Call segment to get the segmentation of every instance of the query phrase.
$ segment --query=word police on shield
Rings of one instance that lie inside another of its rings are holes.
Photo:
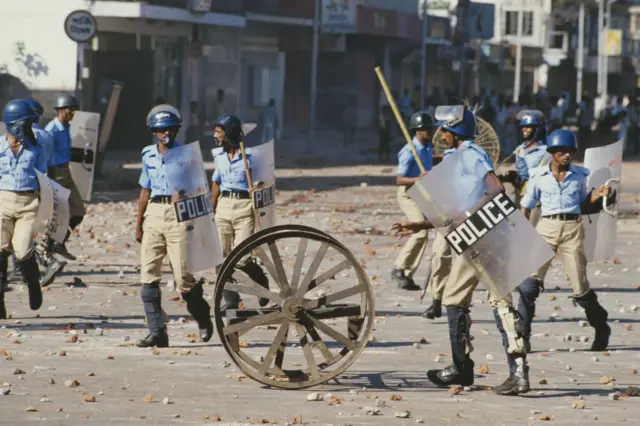
[[[254,191],[254,204],[256,209],[260,209],[273,204],[275,201],[275,186],[272,186]]]
[[[463,253],[470,248],[492,229],[505,220],[511,214],[517,210],[515,204],[503,193],[499,193],[483,206],[470,216],[445,237],[452,249],[459,255]]]
[[[174,205],[178,222],[181,222],[198,218],[214,212],[209,193],[204,194],[199,195],[186,199],[177,201]]]

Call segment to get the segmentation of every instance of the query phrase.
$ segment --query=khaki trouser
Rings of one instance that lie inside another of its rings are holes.
[[[254,233],[255,223],[252,199],[238,199],[222,197],[218,201],[215,216],[221,241],[224,257],[228,256],[231,250]],[[249,260],[249,256],[245,256],[238,264],[243,265]]]
[[[436,232],[436,237],[434,241],[432,250],[433,252],[431,260],[431,276],[429,282],[431,296],[435,299],[442,300],[446,282],[451,271],[452,259],[452,253],[450,248],[444,237],[438,232]]]
[[[461,256],[454,256],[452,263],[451,272],[444,289],[443,299],[442,304],[447,307],[454,307],[468,309],[472,300],[473,293],[479,282],[474,268]],[[511,293],[509,293],[502,298],[498,298],[490,289],[489,294],[489,300],[490,306],[496,310],[507,338],[507,353],[514,355],[525,355],[524,342],[517,330],[515,317],[513,313],[513,302]]]
[[[418,268],[426,248],[428,237],[428,230],[423,230],[411,236],[400,251],[395,264],[396,268],[404,271],[406,277],[412,277]],[[407,188],[404,186],[399,186],[397,192],[397,199],[401,209],[411,222],[419,222],[424,220],[424,216],[415,202],[411,199],[407,193]]]
[[[37,192],[21,193],[1,190],[0,193],[0,250],[8,253],[12,252],[18,260],[26,259],[30,254],[33,248],[33,239],[35,228],[35,220],[39,206],[39,195]]]
[[[144,214],[143,233],[141,248],[141,279],[143,284],[148,284],[160,281],[162,277],[162,265],[164,258],[168,255],[176,284],[177,290],[181,293],[187,293],[193,288],[195,281],[193,275],[189,273],[186,260],[187,252],[187,239],[185,225],[178,222],[173,204],[149,203]]]
[[[457,255],[452,258],[451,271],[445,285],[442,304],[446,306],[450,306],[462,308],[468,308],[471,304],[473,293],[479,282],[475,270],[471,264],[465,260],[462,256]],[[511,306],[512,302],[512,298],[510,293],[500,300],[494,295],[492,291],[489,291],[489,301],[492,307],[497,308],[502,308]]]
[[[83,201],[78,189],[72,178],[68,162],[66,164],[55,167],[55,174],[54,179],[57,183],[71,191],[69,198],[69,202],[70,216],[72,217],[85,216],[85,209]]]
[[[584,228],[581,219],[570,221],[565,221],[543,218],[542,217],[536,228],[538,232],[546,242],[550,245],[554,252],[562,255],[566,274],[571,284],[575,296],[581,296],[585,294],[589,291],[590,287],[586,272],[586,267],[587,263],[585,255],[583,242],[584,238]],[[541,267],[534,276],[540,280],[543,281],[550,266],[553,260],[552,259]]]

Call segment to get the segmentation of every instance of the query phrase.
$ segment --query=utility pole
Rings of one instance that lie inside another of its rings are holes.
[[[597,89],[598,95],[602,93],[603,87],[603,65],[604,43],[604,36],[603,32],[604,28],[604,0],[598,0],[598,64],[598,68],[597,75],[598,73]]]
[[[608,96],[608,82],[609,60],[608,52],[606,50],[606,39],[603,43],[603,67],[602,88],[602,92],[604,96],[604,100],[606,101]],[[607,38],[611,27],[611,12],[612,4],[618,0],[607,0],[606,8],[605,23],[605,29],[603,35]]]
[[[519,101],[520,88],[521,84],[521,76],[522,54],[522,43],[523,27],[524,15],[522,11],[517,11],[517,28],[516,51],[516,57],[515,72],[514,85],[513,102],[516,103]]]
[[[424,110],[425,106],[424,99],[425,99],[427,87],[426,82],[426,53],[427,45],[426,41],[428,33],[427,10],[427,0],[421,0],[422,31],[421,44],[420,61],[421,59],[420,78],[420,85],[421,89],[420,94],[420,109]]]
[[[585,8],[584,3],[581,2],[579,12],[579,32],[578,36],[577,63],[577,79],[576,96],[576,100],[579,104],[582,100],[583,84],[584,56],[585,15]]]
[[[313,28],[312,62],[311,64],[310,97],[309,120],[309,133],[307,151],[312,154],[315,143],[315,125],[316,109],[317,87],[318,49],[319,51],[319,38],[321,14],[321,0],[315,0],[315,8]]]

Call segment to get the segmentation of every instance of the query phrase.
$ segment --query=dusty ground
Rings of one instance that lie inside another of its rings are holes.
[[[398,291],[388,277],[400,243],[389,235],[378,235],[401,216],[395,202],[392,165],[375,165],[374,148],[363,139],[339,156],[312,159],[293,147],[286,154],[279,149],[278,196],[279,223],[310,224],[341,240],[364,264],[377,296],[374,339],[344,376],[312,390],[286,391],[271,389],[242,378],[215,336],[208,344],[188,343],[196,325],[179,321],[188,314],[168,289],[163,294],[163,303],[172,320],[169,329],[172,347],[155,352],[131,347],[130,342],[146,334],[139,295],[138,246],[133,237],[137,171],[135,154],[125,169],[121,169],[122,156],[109,158],[107,172],[111,180],[98,182],[96,200],[90,205],[90,214],[69,247],[80,256],[46,292],[44,305],[37,314],[28,310],[24,288],[16,283],[6,299],[12,318],[0,324],[0,387],[10,394],[0,396],[0,425],[209,424],[220,418],[220,424],[284,423],[299,421],[314,425],[408,425],[418,423],[438,425],[587,424],[634,424],[640,416],[639,398],[610,396],[632,385],[640,386],[640,351],[640,279],[640,227],[634,212],[639,209],[640,163],[625,164],[622,209],[627,212],[619,227],[617,261],[590,265],[589,278],[610,315],[613,334],[609,353],[587,353],[591,329],[582,327],[583,313],[566,298],[571,293],[561,271],[556,265],[539,300],[530,365],[533,391],[523,398],[499,397],[478,387],[452,396],[447,390],[434,389],[425,378],[426,369],[446,366],[450,352],[445,319],[429,321],[419,316],[426,306],[419,303],[419,294]],[[497,385],[504,379],[507,365],[484,290],[477,292],[472,309],[477,385]],[[325,401],[307,402],[307,394],[315,392],[345,398],[340,405],[330,405]],[[380,415],[368,416],[363,407],[378,407]],[[395,412],[410,411],[410,418],[395,418]],[[340,144],[327,142],[322,154]],[[420,285],[425,272],[423,265],[417,275]],[[69,388],[64,382],[77,380],[79,385]],[[582,398],[585,408],[572,408],[577,402]],[[204,291],[210,298],[214,289],[209,285]],[[170,398],[173,404],[163,404],[163,398]],[[481,363],[489,367],[480,374]],[[426,343],[414,345],[424,337]]]

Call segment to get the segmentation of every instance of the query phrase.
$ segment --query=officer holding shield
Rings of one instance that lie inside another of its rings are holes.
[[[42,278],[43,286],[48,285],[54,281],[56,275],[62,271],[68,262],[57,259],[50,250],[43,250],[41,260],[46,268],[46,270]],[[37,120],[32,127],[35,136],[45,151],[47,159],[47,164],[50,171],[53,164],[53,155],[55,147],[55,140],[52,134],[40,127]],[[38,121],[43,114],[44,110],[40,103],[33,99],[26,99],[38,117]]]
[[[474,381],[474,363],[470,357],[472,351],[470,330],[471,324],[469,309],[473,293],[479,282],[475,268],[460,254],[452,259],[451,270],[444,289],[442,304],[446,305],[453,361],[452,365],[440,370],[431,370],[426,374],[430,380],[440,386],[456,385],[471,386]],[[445,142],[449,149],[444,152],[444,163],[455,150],[460,150],[462,154],[460,178],[459,186],[464,189],[472,189],[473,193],[467,194],[469,205],[466,210],[473,211],[475,207],[484,205],[489,201],[485,194],[503,191],[503,186],[495,174],[490,158],[482,149],[473,143],[476,130],[476,121],[473,113],[463,106],[439,107],[436,111],[436,119],[444,120],[442,127]],[[494,388],[495,392],[502,395],[517,395],[529,392],[530,387],[524,342],[518,331],[518,318],[512,303],[510,293],[500,299],[490,292],[490,303],[493,308],[497,325],[503,336],[503,343],[508,355],[510,376],[504,383]],[[409,234],[433,226],[427,221],[410,224],[402,223],[392,226],[401,234]],[[483,184],[477,185],[478,178],[482,179]]]
[[[398,169],[396,178],[397,190],[397,199],[400,207],[410,221],[422,221],[423,215],[416,203],[407,195],[407,189],[420,179],[423,175],[408,143],[398,152]],[[413,275],[417,270],[427,245],[428,232],[424,230],[412,235],[402,249],[395,263],[395,269],[391,271],[391,276],[397,283],[400,289],[413,291],[421,289],[413,281]],[[409,123],[409,130],[413,135],[412,142],[426,171],[431,170],[433,163],[431,140],[433,134],[434,122],[433,117],[424,111],[419,111],[411,116]]]
[[[224,257],[228,256],[234,247],[253,234],[255,227],[255,221],[253,200],[249,190],[249,185],[245,161],[242,155],[240,144],[244,136],[241,120],[237,116],[230,114],[226,114],[219,117],[214,123],[214,142],[219,148],[214,150],[214,172],[212,178],[212,202],[221,242]],[[254,281],[265,288],[268,288],[268,279],[261,267],[250,256],[238,261],[239,268],[244,272]],[[225,290],[222,310],[238,308],[240,302],[239,293]],[[251,157],[250,150],[246,149],[246,164],[251,174]],[[260,306],[265,306],[269,300],[264,298],[260,300]]]
[[[521,199],[525,193],[531,170],[537,167],[548,165],[551,160],[551,154],[547,152],[546,140],[547,136],[546,121],[542,112],[535,110],[525,110],[519,113],[519,135],[522,142],[515,151],[516,179],[500,179],[514,184],[517,190],[517,198]],[[526,326],[532,319],[536,301],[541,291],[538,280],[525,280],[517,289],[520,296],[518,304],[518,312],[523,320],[523,335],[528,353],[530,349],[530,326]],[[531,211],[529,218],[531,225],[535,227],[540,219],[541,210],[539,202]]]
[[[42,295],[39,268],[35,257],[33,240],[35,220],[39,206],[39,185],[36,171],[47,173],[47,160],[45,152],[33,133],[32,126],[38,117],[27,102],[23,100],[12,100],[4,107],[2,120],[6,124],[8,133],[0,138],[0,319],[6,319],[7,314],[4,302],[4,294],[7,283],[7,267],[9,254],[13,253],[28,285],[30,309],[37,310],[42,306]]]
[[[79,191],[72,178],[69,163],[71,161],[72,145],[70,130],[70,124],[78,107],[78,102],[74,96],[67,94],[61,94],[56,97],[54,105],[57,115],[44,129],[53,135],[55,142],[52,161],[49,174],[57,183],[71,191],[69,198],[69,207],[70,211],[69,230],[63,243],[59,244],[49,238],[47,246],[47,252],[55,252],[69,260],[77,260],[67,249],[65,244],[71,233],[83,220],[85,213],[85,208]]]
[[[186,259],[186,230],[184,225],[178,222],[168,181],[165,162],[163,156],[169,150],[180,146],[176,139],[181,123],[181,116],[175,108],[169,105],[160,105],[153,109],[147,119],[147,126],[157,139],[157,143],[145,147],[142,151],[142,170],[139,183],[142,188],[139,198],[139,202],[136,231],[136,240],[141,243],[141,280],[143,284],[141,294],[149,332],[147,337],[136,342],[137,347],[168,347],[169,343],[161,302],[160,281],[162,277],[162,265],[164,257],[168,255],[177,288],[186,304],[187,310],[197,322],[201,339],[206,342],[210,340],[213,334],[213,325],[210,315],[210,307],[203,296],[202,282],[197,282],[188,269]]]
[[[591,347],[591,351],[602,351],[607,348],[611,331],[607,323],[608,313],[598,302],[596,293],[591,289],[586,272],[586,261],[584,249],[584,227],[580,215],[598,213],[602,208],[601,197],[610,195],[610,187],[603,185],[588,193],[586,182],[590,170],[571,164],[573,156],[577,151],[577,141],[575,135],[568,130],[558,129],[550,135],[547,142],[547,151],[553,156],[550,164],[529,170],[530,177],[525,195],[521,202],[522,211],[528,218],[536,204],[541,203],[541,218],[536,227],[537,231],[556,253],[561,253],[566,272],[573,289],[573,301],[584,309],[588,322],[595,330],[595,337]],[[528,340],[531,332],[531,324],[535,311],[535,297],[522,313],[524,337]],[[538,272],[519,286],[542,287],[545,276],[553,259],[540,268]]]

